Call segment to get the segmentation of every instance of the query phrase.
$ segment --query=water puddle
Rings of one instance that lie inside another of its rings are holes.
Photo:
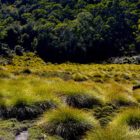
[[[29,136],[28,131],[23,131],[21,132],[16,136],[15,140],[28,140],[28,134]]]

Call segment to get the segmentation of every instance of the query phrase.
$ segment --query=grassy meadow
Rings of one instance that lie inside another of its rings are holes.
[[[39,58],[33,54],[29,53],[19,57],[15,56],[9,65],[0,65],[0,140],[15,140],[16,135],[25,130],[27,130],[29,134],[28,140],[140,140],[140,65],[118,64],[74,64],[70,63],[58,64],[45,63]]]

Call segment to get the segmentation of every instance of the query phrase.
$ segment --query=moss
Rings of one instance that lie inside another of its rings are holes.
[[[18,133],[26,128],[31,127],[32,123],[33,122],[19,122],[15,119],[11,119],[9,120],[0,120],[0,139],[9,140],[15,140],[16,133],[17,135]]]

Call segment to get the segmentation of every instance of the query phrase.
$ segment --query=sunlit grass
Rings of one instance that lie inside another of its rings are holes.
[[[82,111],[83,110],[73,109],[75,108],[64,107],[66,108],[62,108],[51,111],[46,113],[41,119],[38,125],[44,128],[45,131],[51,135],[56,135],[60,136],[65,139],[69,140],[74,139],[78,139],[76,138],[80,137],[85,134],[85,132],[89,130],[98,126],[98,123],[90,113]]]
[[[109,126],[105,128],[99,128],[90,132],[88,132],[86,138],[85,136],[84,140],[138,140],[140,139],[140,135],[139,131],[130,131],[128,127],[124,126],[119,126],[115,127],[111,126],[111,127]]]
[[[112,128],[113,126],[116,127],[119,125],[130,127],[132,129],[140,129],[140,109],[139,107],[136,107],[132,108],[128,108],[120,112],[114,119],[111,123]]]
[[[140,76],[139,71],[140,71],[140,67],[139,65],[131,64],[132,65],[126,64],[121,65],[117,64],[108,64],[104,65],[96,64],[75,64],[71,63],[55,64],[47,63],[47,66],[41,59],[35,55],[31,53],[27,53],[22,56],[15,56],[12,61],[11,65],[4,66],[6,67],[5,68],[1,67],[0,71],[6,69],[7,72],[10,72],[22,75],[24,70],[30,70],[33,72],[29,74],[38,76],[45,75],[48,77],[59,77],[63,79],[71,79],[77,81],[87,81],[91,80],[97,82],[101,82],[101,83],[105,82],[109,80],[112,80],[123,83],[124,82],[131,83],[137,81],[135,80],[139,80]]]
[[[28,105],[28,104],[32,104],[36,102],[47,101],[56,101],[56,103],[59,103],[59,100],[50,92],[52,91],[48,89],[48,84],[46,83],[41,82],[41,80],[32,79],[28,79],[24,78],[26,79],[9,80],[1,80],[0,83],[1,90],[0,93],[1,98],[5,103],[6,106],[13,106],[21,102]],[[33,80],[34,84],[32,82]]]
[[[132,86],[133,85],[122,84],[118,84],[120,83],[114,82],[112,81],[111,83],[103,84],[104,94],[106,102],[114,104],[118,106],[132,106],[137,105],[137,100],[133,97]]]
[[[134,90],[134,86],[140,83],[140,65],[120,65],[112,64],[108,65],[90,64],[74,64],[70,63],[58,64],[45,63],[35,55],[28,53],[30,54],[25,54],[21,57],[15,56],[11,65],[4,66],[0,66],[0,117],[3,119],[15,118],[23,120],[36,118],[35,123],[37,130],[31,128],[30,133],[32,133],[31,140],[43,136],[44,139],[61,139],[60,136],[67,140],[81,138],[82,139],[86,132],[88,135],[83,139],[88,140],[140,140],[139,134],[140,132],[139,128],[140,124],[140,112],[139,108],[140,102],[140,89],[138,88]],[[3,130],[0,134],[5,135],[8,130]],[[12,134],[8,133],[13,137],[13,131]],[[1,115],[5,113],[5,117]]]

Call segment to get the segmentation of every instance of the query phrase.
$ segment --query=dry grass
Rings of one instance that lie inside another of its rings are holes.
[[[139,107],[136,107],[132,108],[128,108],[124,110],[121,111],[111,123],[112,127],[113,125],[117,127],[118,125],[130,127],[132,129],[140,129],[140,109]]]
[[[50,63],[46,64],[36,56],[29,53],[30,54],[25,54],[21,57],[14,57],[12,65],[0,66],[0,118],[15,118],[23,120],[30,119],[39,118],[41,124],[36,126],[37,130],[32,130],[31,134],[39,136],[39,133],[33,133],[35,132],[41,129],[42,134],[48,136],[47,139],[57,139],[54,135],[59,135],[65,139],[70,138],[80,139],[87,130],[89,130],[89,126],[96,127],[93,131],[87,133],[85,140],[124,140],[128,139],[135,140],[139,140],[140,138],[138,134],[139,130],[139,119],[140,113],[139,109],[140,101],[140,89],[138,88],[134,90],[134,86],[140,84],[140,65],[118,65],[112,64],[108,65],[90,64],[73,64],[69,63],[61,64],[52,64]],[[53,130],[49,133],[55,137],[50,136],[44,132],[44,128],[50,128]],[[101,128],[97,125],[100,121]],[[2,133],[8,132],[6,129]],[[35,120],[35,126],[38,121]],[[43,117],[39,117],[42,113]],[[75,122],[71,124],[71,120]],[[34,136],[30,139],[34,140]],[[78,135],[78,137],[74,136]]]
[[[72,140],[72,139],[76,140],[80,139],[81,136],[85,134],[85,132],[86,132],[92,128],[93,128],[97,127],[98,123],[97,122],[92,116],[90,113],[84,112],[80,110],[72,108],[66,107],[64,108],[63,108],[51,111],[46,113],[43,117],[39,123],[39,126],[43,127],[47,133],[48,133],[51,135],[56,135],[60,136],[66,140]]]

